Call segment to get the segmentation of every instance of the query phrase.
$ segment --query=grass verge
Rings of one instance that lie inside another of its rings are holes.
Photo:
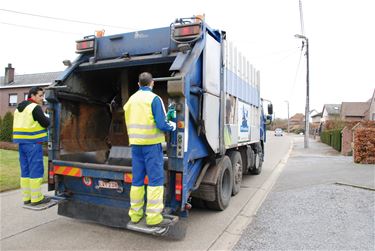
[[[20,168],[18,151],[6,150],[0,149],[0,192],[4,192],[4,191],[16,189],[20,187]],[[43,182],[47,182],[47,168],[48,158],[44,156],[44,178]]]

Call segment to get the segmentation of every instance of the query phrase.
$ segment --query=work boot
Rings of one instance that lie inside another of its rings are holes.
[[[149,227],[166,227],[170,225],[171,225],[172,221],[171,219],[163,218],[163,219],[160,223],[152,225],[148,224],[146,225]]]
[[[31,204],[29,205],[34,206],[42,204],[47,203],[52,199],[48,197],[44,197],[41,201],[35,202],[31,202]]]

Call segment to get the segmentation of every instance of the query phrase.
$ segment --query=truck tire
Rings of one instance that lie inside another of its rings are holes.
[[[258,175],[260,174],[262,170],[263,158],[263,150],[260,144],[257,144],[256,147],[255,159],[254,164],[250,169],[250,173],[254,175]]]
[[[233,174],[233,183],[232,194],[233,196],[237,194],[240,190],[241,182],[242,182],[243,166],[242,160],[240,152],[236,151],[232,151],[229,155],[230,161],[231,159]]]
[[[233,180],[232,165],[229,157],[228,156],[224,156],[220,161],[217,166],[220,168],[219,174],[217,178],[217,182],[215,186],[214,185],[215,200],[213,201],[205,201],[207,208],[220,211],[223,211],[229,204],[232,192]]]

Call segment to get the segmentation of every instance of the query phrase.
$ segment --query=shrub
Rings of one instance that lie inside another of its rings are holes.
[[[320,138],[322,142],[333,147],[335,149],[340,152],[341,150],[341,140],[342,136],[341,133],[341,129],[337,129],[335,130],[326,130],[322,132]]]
[[[2,120],[1,126],[0,129],[0,141],[12,142],[13,124],[13,116],[11,112],[7,112]]]
[[[375,128],[369,126],[374,126],[375,124],[370,125],[370,123],[367,128],[357,128],[354,132],[354,152],[353,156],[354,158],[354,162],[358,163],[367,164],[375,164]]]

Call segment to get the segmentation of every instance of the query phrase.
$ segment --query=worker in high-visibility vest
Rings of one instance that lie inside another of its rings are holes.
[[[42,143],[48,141],[47,128],[50,124],[50,120],[44,113],[41,106],[43,104],[44,96],[44,90],[40,87],[32,87],[29,91],[27,100],[22,101],[17,107],[14,113],[13,130],[13,143],[19,143],[19,157],[21,172],[20,182],[24,204],[29,204],[33,206],[48,202],[50,198],[44,196],[41,191],[41,187],[44,172]]]
[[[129,215],[132,222],[137,223],[141,220],[144,214],[143,210],[145,190],[144,181],[146,174],[148,177],[146,215],[146,224],[149,226],[166,226],[170,224],[171,220],[163,218],[162,213],[164,207],[163,200],[164,186],[163,153],[161,143],[165,141],[164,132],[176,130],[176,123],[166,121],[166,114],[162,99],[157,95],[152,92],[154,82],[151,74],[147,72],[139,74],[139,90],[129,98],[128,102],[124,105],[125,121],[132,151],[132,184],[130,194],[130,201],[131,207],[129,210]]]

